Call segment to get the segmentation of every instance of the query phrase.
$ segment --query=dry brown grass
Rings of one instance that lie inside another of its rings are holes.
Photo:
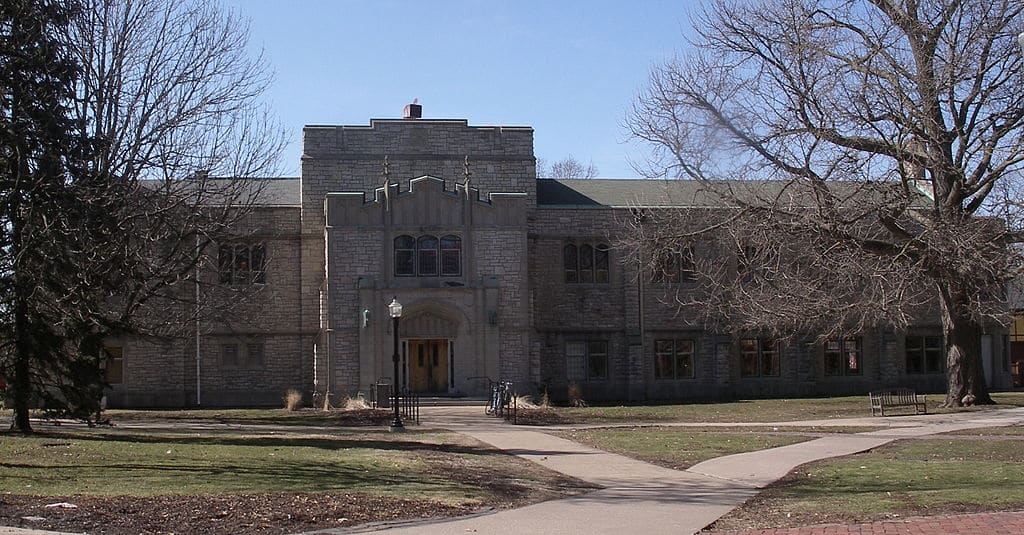
[[[534,403],[532,397],[524,395],[522,396],[517,396],[515,400],[516,407],[519,409],[534,409],[538,408],[538,405]]]
[[[347,397],[344,402],[343,406],[343,410],[350,411],[355,410],[359,410],[370,409],[371,405],[361,395],[356,397]]]
[[[289,411],[296,411],[303,407],[303,396],[301,392],[295,389],[288,389],[284,396],[284,401],[285,409]]]
[[[571,407],[588,407],[588,403],[584,400],[583,395],[582,387],[576,383],[571,383],[568,388],[568,402]]]

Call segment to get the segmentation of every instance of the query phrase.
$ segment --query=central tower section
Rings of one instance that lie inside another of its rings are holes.
[[[482,394],[488,385],[482,377],[509,379],[525,385],[531,380],[527,256],[527,221],[536,206],[536,180],[531,127],[469,126],[465,120],[419,119],[418,105],[409,105],[404,119],[371,121],[369,126],[306,126],[302,162],[303,298],[311,300],[306,310],[320,310],[318,318],[303,318],[314,337],[314,374],[317,393],[336,398],[368,391],[372,383],[385,380],[411,391],[439,395]],[[399,377],[391,377],[392,333],[386,306],[395,297],[406,307],[399,329],[401,362]]]

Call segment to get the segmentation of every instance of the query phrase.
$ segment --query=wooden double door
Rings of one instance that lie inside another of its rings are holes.
[[[412,339],[407,341],[408,369],[408,387],[411,392],[422,393],[447,393],[449,389],[450,363],[450,341],[446,339]]]

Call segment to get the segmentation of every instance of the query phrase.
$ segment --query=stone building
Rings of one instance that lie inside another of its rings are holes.
[[[554,399],[564,398],[570,383],[576,383],[588,400],[710,399],[773,396],[860,394],[881,386],[905,385],[929,392],[945,389],[941,329],[931,318],[905,332],[883,331],[821,344],[781,344],[771,340],[705,332],[658,298],[688,284],[685,276],[651,278],[611,246],[631,208],[670,206],[695,186],[685,181],[537,179],[531,127],[471,126],[464,120],[423,120],[416,104],[407,107],[404,119],[372,120],[368,126],[306,126],[300,177],[269,180],[242,242],[220,245],[210,277],[256,290],[231,324],[198,325],[194,336],[180,340],[110,340],[110,406],[210,406],[279,405],[287,389],[337,400],[367,392],[376,381],[392,379],[393,332],[387,306],[395,298],[404,306],[399,326],[401,370],[397,379],[404,388],[426,395],[484,395],[488,378],[512,380],[522,392],[546,389]],[[1010,386],[1008,343],[1004,332],[994,331],[982,340],[989,383],[997,388]]]

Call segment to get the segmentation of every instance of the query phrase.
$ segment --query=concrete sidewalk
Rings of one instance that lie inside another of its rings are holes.
[[[426,425],[442,427],[465,434],[554,470],[605,487],[600,490],[576,497],[546,502],[522,508],[466,518],[404,526],[385,530],[389,535],[430,534],[449,535],[471,533],[506,534],[547,534],[696,533],[799,465],[816,460],[851,454],[877,447],[900,438],[923,436],[963,429],[1020,424],[1024,421],[1024,408],[986,412],[931,415],[900,419],[900,426],[875,432],[824,438],[783,447],[723,457],[703,462],[685,471],[677,471],[594,449],[535,430],[517,427],[483,416],[478,408],[456,407],[426,408],[422,416]],[[891,425],[884,418],[840,421],[841,425]]]

